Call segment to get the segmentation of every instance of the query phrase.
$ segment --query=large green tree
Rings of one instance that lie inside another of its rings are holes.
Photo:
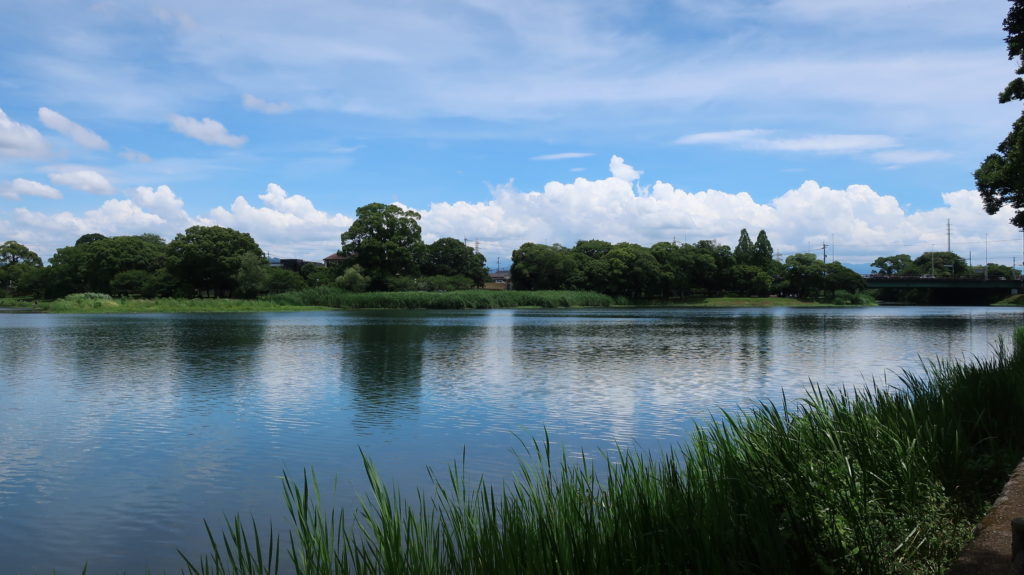
[[[772,270],[777,267],[776,263],[773,259],[774,253],[773,247],[767,236],[766,232],[762,228],[759,232],[753,247],[753,264],[767,271]]]
[[[989,214],[994,214],[1007,204],[1015,210],[1011,223],[1024,230],[1024,111],[1015,122],[1009,134],[997,147],[996,153],[989,155],[974,174],[977,187],[984,203],[985,209]],[[1024,15],[1024,0],[1011,0],[1011,5],[1002,26],[1007,35],[1005,39],[1010,60],[1019,59],[1016,76],[999,95],[1000,104],[1024,100]]]
[[[167,267],[184,285],[201,292],[212,292],[216,295],[230,295],[237,287],[239,273],[245,254],[254,254],[262,258],[262,251],[251,235],[233,229],[217,226],[193,226],[175,237],[167,246]]]
[[[605,286],[602,292],[615,296],[627,296],[633,298],[654,295],[654,291],[658,289],[661,283],[661,267],[658,261],[651,253],[650,249],[636,244],[626,243],[619,243],[612,247],[601,259],[605,262],[606,268]]]
[[[15,241],[5,241],[0,247],[0,267],[4,267],[15,264],[21,263],[25,263],[36,266],[42,266],[41,258],[29,248]]]
[[[686,295],[691,286],[691,271],[693,267],[693,251],[685,246],[681,247],[671,242],[658,242],[651,246],[650,251],[653,257],[657,260],[661,267],[659,291],[662,297],[674,297]]]
[[[968,270],[968,265],[966,260],[960,256],[952,252],[925,252],[913,261],[913,266],[924,275],[932,275],[936,277],[957,277],[965,274]]]
[[[74,292],[127,293],[142,293],[148,291],[137,286],[148,282],[156,272],[164,266],[167,247],[163,239],[154,234],[106,237],[99,234],[85,234],[73,245],[58,249],[51,259],[51,295],[63,295]],[[136,272],[118,279],[116,286],[112,285],[114,278],[126,272]]]
[[[91,291],[109,293],[111,280],[120,273],[130,271],[141,271],[151,275],[163,266],[167,248],[163,239],[153,233],[134,236],[118,236],[100,239],[83,245],[80,249],[84,249],[86,254],[86,264],[85,277]]]
[[[784,271],[785,287],[786,293],[803,299],[816,297],[824,286],[827,269],[825,263],[817,258],[813,253],[797,253],[786,258]]]
[[[485,257],[456,238],[446,237],[437,240],[425,248],[421,272],[427,276],[457,276],[469,279],[474,286],[481,286],[489,279],[485,263]]]
[[[570,278],[574,276],[577,270],[577,262],[570,250],[558,244],[551,246],[542,244],[526,243],[512,253],[511,280],[515,290],[547,290],[566,289],[569,285]]]
[[[910,256],[906,254],[899,254],[891,256],[884,256],[876,258],[870,267],[875,268],[880,275],[916,275],[920,273],[915,267]]]
[[[29,248],[15,241],[7,241],[0,245],[0,294],[13,295],[33,295],[38,297],[42,289],[42,280],[44,272],[41,258]]]
[[[709,294],[718,294],[730,289],[732,282],[732,272],[736,262],[731,250],[727,245],[718,244],[716,240],[700,240],[693,247],[696,252],[694,263],[695,268],[694,283],[708,291]]]
[[[419,222],[420,214],[393,204],[371,203],[356,209],[356,219],[347,231],[342,234],[342,255],[349,256],[349,262],[361,265],[373,281],[373,288],[379,289],[387,286],[390,278],[416,276],[418,272],[418,263],[422,257],[423,245]]]
[[[754,244],[745,228],[741,229],[737,244],[733,251],[736,264],[741,265],[756,265],[755,262],[756,257],[755,253]]]

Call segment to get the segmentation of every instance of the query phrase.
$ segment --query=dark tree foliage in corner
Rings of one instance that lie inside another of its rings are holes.
[[[986,210],[990,214],[996,214],[1005,204],[1010,206],[1016,211],[1010,222],[1017,227],[1024,230],[1024,111],[1021,116],[1015,121],[1009,134],[997,147],[997,152],[988,156],[974,174],[975,180]],[[1000,103],[1024,100],[1024,47],[1024,0],[1011,0],[1011,5],[1002,27],[1007,34],[1006,41],[1009,60],[1021,59],[1016,71],[1017,76],[1007,86],[999,96]]]

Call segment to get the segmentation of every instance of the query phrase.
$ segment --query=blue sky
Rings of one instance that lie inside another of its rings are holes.
[[[7,4],[0,27],[0,240],[17,239],[46,257],[84,233],[123,234],[153,232],[169,239],[192,224],[223,224],[250,233],[273,256],[319,259],[335,250],[357,207],[370,202],[396,202],[420,212],[426,241],[447,235],[477,241],[493,267],[525,241],[567,244],[589,238],[636,242],[718,240],[733,246],[741,228],[763,229],[783,256],[834,243],[836,258],[852,264],[883,255],[945,249],[948,219],[953,250],[980,263],[987,243],[990,261],[1021,264],[1021,234],[1006,223],[1010,214],[985,215],[974,189],[972,172],[1008,131],[1020,105],[999,105],[995,97],[1013,75],[1000,26],[1009,4],[1000,0],[675,0],[630,2],[501,0],[356,2],[321,0],[269,2],[35,0]]]

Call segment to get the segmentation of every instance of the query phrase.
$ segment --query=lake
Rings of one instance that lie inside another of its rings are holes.
[[[995,342],[1024,324],[1024,309],[875,307],[871,308],[498,310],[453,312],[319,312],[213,315],[55,315],[0,313],[0,555],[5,573],[78,573],[87,560],[90,573],[180,572],[179,548],[191,557],[207,549],[203,519],[218,529],[226,515],[254,516],[260,525],[286,526],[279,477],[313,467],[332,501],[351,510],[366,490],[359,450],[370,456],[388,483],[401,486],[406,496],[429,484],[426,466],[442,469],[464,454],[468,473],[502,481],[515,470],[518,441],[549,436],[574,454],[622,446],[659,449],[685,441],[693,426],[721,411],[801,397],[811,381],[830,387],[895,384],[897,370],[921,371],[924,360],[990,355]]]

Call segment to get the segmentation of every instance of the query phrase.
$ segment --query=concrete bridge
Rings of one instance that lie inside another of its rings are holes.
[[[872,289],[895,288],[926,288],[955,289],[1018,290],[1024,287],[1021,279],[991,278],[987,279],[974,277],[964,278],[912,276],[890,276],[873,274],[864,276],[867,283],[867,287]]]
[[[1021,292],[1023,288],[1021,279],[992,278],[988,279],[973,277],[962,278],[940,277],[917,277],[872,275],[864,277],[868,288],[886,290],[881,293],[882,297],[893,298],[894,292],[913,289],[923,290],[922,294],[918,295],[915,299],[931,305],[987,305],[999,300]]]

